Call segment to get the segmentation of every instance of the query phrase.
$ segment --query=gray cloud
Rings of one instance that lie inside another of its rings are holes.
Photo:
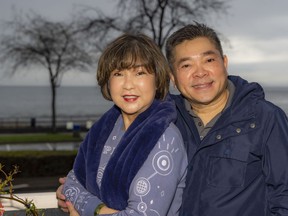
[[[277,0],[273,1],[269,0],[232,0],[227,2],[231,7],[227,16],[216,17],[209,22],[211,26],[224,35],[229,41],[229,44],[224,44],[224,49],[229,58],[229,74],[238,74],[252,81],[257,81],[265,85],[279,85],[288,86],[288,53],[288,41],[287,37],[288,33],[288,16],[287,12],[288,4],[288,0]],[[6,20],[10,18],[12,9],[24,14],[30,11],[34,11],[55,20],[69,19],[73,13],[78,10],[81,5],[88,5],[94,7],[98,7],[105,11],[110,12],[112,11],[113,0],[63,0],[59,1],[53,0],[1,0],[0,11],[0,20]],[[82,75],[82,83],[91,84],[91,80],[95,79],[95,73]],[[13,80],[8,77],[2,78],[0,69],[0,85],[9,83],[14,84],[18,82],[18,78]],[[73,76],[68,74],[64,76],[64,84],[75,84],[78,82],[73,80]],[[29,79],[27,75],[22,74],[20,81],[26,80],[25,83],[29,83]],[[40,83],[41,77],[37,77],[37,83]],[[45,77],[44,71],[42,76]],[[43,83],[48,82],[43,80]]]

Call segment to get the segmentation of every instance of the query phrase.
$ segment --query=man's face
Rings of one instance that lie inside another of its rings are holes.
[[[174,48],[174,60],[173,64],[174,72],[170,79],[176,84],[178,89],[186,99],[190,102],[192,106],[211,105],[216,104],[224,94],[227,84],[227,65],[228,61],[226,56],[222,57],[220,53],[208,39],[204,37],[200,37],[192,40],[186,40]]]

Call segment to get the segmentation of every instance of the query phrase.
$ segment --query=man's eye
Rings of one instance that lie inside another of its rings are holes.
[[[191,70],[192,66],[191,64],[184,64],[179,67],[179,71],[187,72],[187,71]]]
[[[212,62],[216,60],[214,58],[210,58],[206,61],[208,62]]]
[[[187,64],[185,65],[183,65],[182,68],[189,68],[191,66]]]

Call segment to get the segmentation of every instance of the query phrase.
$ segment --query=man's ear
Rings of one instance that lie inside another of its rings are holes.
[[[173,87],[174,86],[175,88],[175,78],[173,73],[171,73],[169,74],[170,78],[170,81]]]
[[[223,58],[224,65],[226,69],[227,71],[228,69],[228,59],[227,55],[224,55]]]

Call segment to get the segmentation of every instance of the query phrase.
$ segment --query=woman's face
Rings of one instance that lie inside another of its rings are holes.
[[[112,71],[109,80],[109,84],[110,94],[113,101],[117,106],[121,109],[126,129],[140,113],[144,112],[152,103],[155,97],[156,91],[156,82],[154,73],[149,73],[144,66],[139,65],[130,69],[125,69],[120,71],[116,70]],[[126,126],[126,121],[129,122]]]

